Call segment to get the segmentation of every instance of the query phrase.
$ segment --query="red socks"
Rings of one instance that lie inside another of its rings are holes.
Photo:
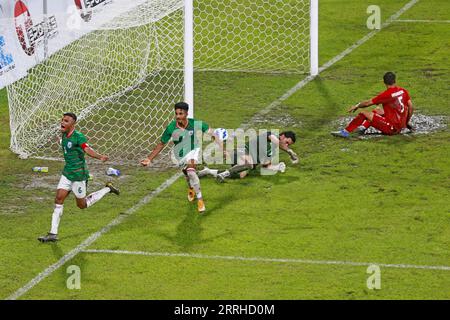
[[[370,125],[370,122],[368,121],[364,115],[365,114],[360,113],[357,117],[355,117],[345,129],[347,131],[350,133],[357,129],[359,126],[364,125],[367,129]],[[367,124],[367,127],[366,126]]]

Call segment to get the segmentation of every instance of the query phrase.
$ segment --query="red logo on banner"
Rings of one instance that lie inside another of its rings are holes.
[[[31,15],[26,5],[20,0],[18,0],[15,5],[14,12],[15,23],[16,31],[19,41],[25,53],[30,56],[34,54],[35,50],[34,44],[30,39],[28,35],[28,30],[33,27],[33,22],[31,18]]]

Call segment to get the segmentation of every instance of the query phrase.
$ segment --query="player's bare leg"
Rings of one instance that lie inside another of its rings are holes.
[[[120,194],[120,190],[111,183],[113,182],[108,182],[105,187],[91,194],[84,198],[76,198],[76,201],[78,208],[83,209],[89,208],[90,207],[103,198],[106,194],[111,193],[118,195]]]
[[[239,175],[240,179],[244,179],[248,174],[249,172],[247,169],[246,171],[240,172]]]
[[[380,107],[377,107],[372,111],[378,114],[383,116],[384,114],[384,109]]]
[[[67,190],[62,189],[58,189],[56,194],[55,201],[55,208],[52,217],[52,223],[50,232],[47,235],[39,237],[38,240],[42,242],[54,242],[58,240],[57,235],[61,217],[63,213],[63,205],[65,200],[70,192]],[[98,191],[93,193],[87,197],[81,198],[76,198],[76,201],[78,208],[83,209],[87,208],[91,206],[102,198],[108,193],[114,193],[118,195],[121,192],[109,182],[106,187]]]
[[[371,122],[373,121],[374,112],[372,111],[362,111],[361,114],[363,114],[366,118],[368,120]]]
[[[108,182],[105,187],[87,196],[86,198],[82,199],[77,199],[77,205],[80,204],[78,207],[82,209],[91,207],[93,205],[97,202],[101,200],[105,195],[109,193],[113,193],[117,195],[120,195],[120,190],[111,183],[113,182]],[[79,203],[78,200],[82,200]]]
[[[247,175],[241,176],[240,174],[253,168],[253,159],[248,155],[244,155],[242,156],[241,157],[241,162],[244,164],[239,164],[239,163],[233,166],[232,168],[221,173],[216,176],[216,181],[220,183],[224,182],[226,178],[227,178],[234,174],[239,174],[241,178],[245,177]]]
[[[205,166],[204,169],[199,172],[198,173],[198,177],[201,178],[210,175],[214,177],[214,178],[218,176],[219,170],[217,169],[211,169]]]

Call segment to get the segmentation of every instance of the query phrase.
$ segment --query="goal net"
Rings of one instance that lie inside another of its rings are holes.
[[[111,160],[117,163],[133,163],[145,156],[158,142],[164,128],[173,118],[173,105],[185,98],[185,12],[184,0],[137,0],[124,12],[119,12],[113,19],[94,26],[56,52],[47,55],[45,46],[54,39],[43,37],[44,41],[34,44],[45,48],[35,52],[38,63],[29,70],[26,77],[8,86],[12,151],[23,157],[61,158],[59,139],[59,122],[64,112],[74,112],[79,118],[77,128],[87,136],[90,144],[98,151],[109,155]],[[310,60],[310,0],[194,0],[194,64],[196,72],[206,71],[288,73],[305,74],[309,72]],[[82,18],[87,21],[96,13],[94,9],[90,11],[86,9],[92,0],[75,0]],[[66,34],[61,30],[59,36]]]

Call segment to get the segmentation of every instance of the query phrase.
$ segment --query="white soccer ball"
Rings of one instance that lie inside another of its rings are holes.
[[[229,135],[227,130],[223,128],[219,128],[214,130],[215,135],[222,141],[223,141],[227,140]]]

